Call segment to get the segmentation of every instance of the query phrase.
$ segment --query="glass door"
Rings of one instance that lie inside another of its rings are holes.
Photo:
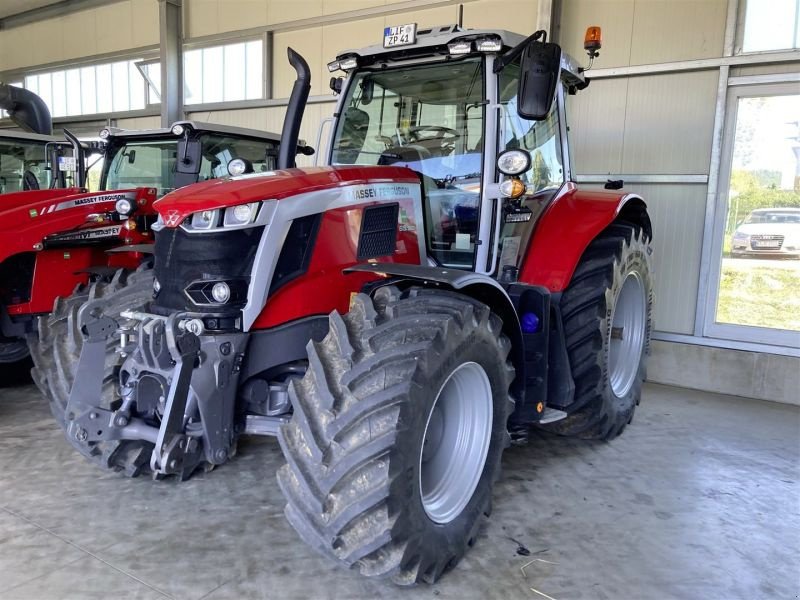
[[[800,346],[800,96],[794,86],[744,86],[730,89],[726,133],[715,222],[714,254],[711,272],[718,275],[708,296],[706,336],[794,347]]]

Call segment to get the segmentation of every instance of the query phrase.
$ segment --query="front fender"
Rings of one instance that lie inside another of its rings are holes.
[[[652,238],[652,228],[645,204],[642,198],[636,194],[599,191],[579,190],[574,183],[568,183],[562,191],[544,212],[538,221],[520,271],[519,281],[527,284],[544,286],[553,293],[563,291],[568,286],[578,262],[588,246],[606,227],[619,218],[641,225]]]
[[[512,346],[509,358],[517,371],[511,388],[512,394],[519,403],[524,397],[525,368],[524,345],[519,319],[513,303],[507,292],[495,279],[478,273],[448,268],[396,263],[366,263],[347,268],[344,272],[368,272],[391,278],[385,283],[394,285],[403,282],[407,282],[428,287],[438,287],[460,292],[489,306],[503,321],[503,333],[510,339]],[[381,282],[371,282],[370,286],[374,289]]]

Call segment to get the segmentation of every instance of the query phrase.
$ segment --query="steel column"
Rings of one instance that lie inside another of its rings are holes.
[[[159,0],[160,50],[161,78],[161,123],[162,127],[169,127],[173,122],[184,119],[183,92],[183,62],[182,39],[182,0]]]

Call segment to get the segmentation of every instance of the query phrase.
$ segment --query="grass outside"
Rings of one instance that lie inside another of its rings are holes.
[[[781,261],[781,265],[775,265],[775,261],[767,261],[761,264],[759,259],[733,259],[723,258],[716,322],[800,331],[800,261]]]

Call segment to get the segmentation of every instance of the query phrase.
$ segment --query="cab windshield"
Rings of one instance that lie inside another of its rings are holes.
[[[172,137],[168,139],[154,140],[131,141],[122,144],[111,151],[103,189],[112,190],[146,187],[156,188],[159,197],[175,189],[175,179],[177,160],[181,138]],[[244,158],[252,164],[254,173],[275,169],[277,152],[277,143],[265,140],[239,138],[215,133],[204,133],[197,136],[202,146],[202,156],[196,181],[202,181],[228,176],[228,163],[235,158]]]
[[[46,156],[45,143],[8,138],[9,139],[0,139],[0,193],[6,193],[49,188],[50,182],[50,173],[46,168]]]
[[[422,179],[426,217],[426,232],[429,255],[444,266],[472,269],[478,231],[481,184],[485,96],[483,59],[479,57],[439,64],[374,71],[363,71],[353,76],[344,103],[345,108],[334,135],[331,160],[333,165],[390,165],[405,166],[417,172]]]

